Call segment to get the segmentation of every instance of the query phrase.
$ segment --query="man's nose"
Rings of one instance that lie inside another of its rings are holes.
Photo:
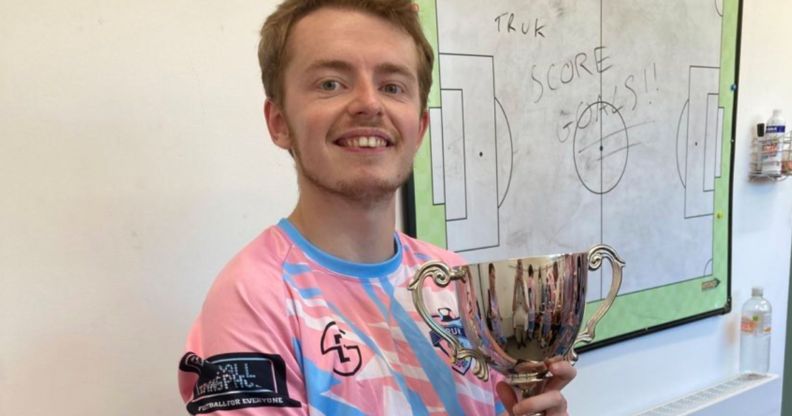
[[[352,101],[349,106],[349,111],[352,115],[359,116],[377,116],[382,114],[383,108],[379,89],[377,88],[375,84],[368,82],[363,82],[358,84],[355,88]]]

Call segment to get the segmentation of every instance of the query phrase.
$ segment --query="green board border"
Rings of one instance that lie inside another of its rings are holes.
[[[723,131],[724,135],[723,145],[722,174],[715,182],[713,233],[713,272],[709,275],[619,296],[608,313],[597,325],[596,336],[593,343],[577,348],[581,352],[708,317],[728,313],[731,309],[731,191],[733,183],[733,149],[735,130],[735,114],[737,102],[737,82],[739,70],[739,47],[742,11],[742,0],[724,0],[721,54],[719,103],[724,109]],[[443,205],[435,205],[432,200],[430,133],[428,129],[423,144],[416,157],[412,175],[403,192],[405,232],[415,237],[446,248],[445,209]],[[438,45],[436,0],[416,0],[425,34],[434,47],[436,62]],[[435,82],[429,95],[429,108],[441,108],[439,83]],[[587,303],[586,316],[591,316],[602,301]],[[435,65],[432,79],[439,80],[439,68]]]

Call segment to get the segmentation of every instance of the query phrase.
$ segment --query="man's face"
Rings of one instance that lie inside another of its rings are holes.
[[[420,144],[428,122],[427,114],[421,111],[417,74],[418,58],[415,43],[408,34],[385,20],[359,12],[324,7],[300,19],[292,29],[288,42],[288,60],[283,77],[283,98],[279,106],[268,101],[266,108],[268,125],[274,142],[279,146],[293,151],[301,184],[301,192],[327,193],[363,201],[374,201],[389,197],[408,178],[414,156]]]

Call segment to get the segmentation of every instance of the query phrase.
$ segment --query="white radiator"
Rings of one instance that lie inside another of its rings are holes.
[[[714,414],[721,415],[736,415],[755,416],[767,414],[767,410],[761,410],[759,406],[755,409],[757,413],[745,413],[745,408],[757,403],[761,398],[748,397],[738,398],[738,396],[752,396],[751,392],[756,388],[758,396],[778,394],[780,404],[780,391],[776,394],[776,390],[780,390],[780,383],[776,383],[779,389],[770,389],[766,392],[758,392],[759,388],[778,378],[776,374],[740,374],[708,388],[693,393],[638,414],[637,416],[680,416]]]

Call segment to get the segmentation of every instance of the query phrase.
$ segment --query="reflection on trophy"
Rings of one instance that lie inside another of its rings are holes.
[[[620,286],[624,264],[612,248],[599,244],[587,252],[531,257],[497,262],[474,264],[451,268],[439,261],[430,261],[421,266],[409,286],[418,312],[434,332],[448,343],[453,363],[470,359],[477,377],[487,381],[490,368],[506,376],[506,381],[522,390],[525,397],[541,392],[548,372],[547,363],[563,359],[574,363],[578,359],[573,345],[592,342],[596,325],[614,302]],[[453,335],[444,330],[429,314],[423,300],[422,289],[426,277],[443,287],[456,280],[459,313],[467,338],[466,347]],[[588,271],[600,269],[603,258],[608,259],[612,267],[612,280],[610,292],[580,332],[585,306]]]

